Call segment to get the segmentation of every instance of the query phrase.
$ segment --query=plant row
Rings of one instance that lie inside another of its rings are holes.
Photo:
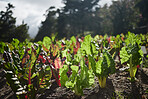
[[[26,98],[27,99],[31,99],[35,98],[37,94],[44,92],[46,89],[50,89],[51,83],[52,85],[51,78],[53,76],[59,86],[63,86],[72,90],[77,95],[83,95],[83,89],[92,87],[94,85],[95,79],[94,81],[95,76],[98,78],[99,84],[102,89],[106,86],[106,80],[109,75],[116,72],[115,63],[115,57],[118,55],[120,64],[125,64],[129,67],[130,77],[134,81],[137,68],[142,62],[143,53],[141,49],[141,45],[148,46],[148,35],[136,35],[133,33],[128,32],[128,34],[126,35],[109,36],[105,35],[104,36],[98,35],[93,38],[89,35],[81,38],[75,37],[71,37],[70,40],[66,40],[65,38],[61,40],[56,40],[54,36],[50,37],[44,37],[43,41],[33,42],[25,41],[20,43],[19,40],[15,39],[10,43],[4,42],[0,42],[0,52],[2,56],[0,60],[1,67],[5,70],[7,82],[15,93],[18,99],[22,99]]]

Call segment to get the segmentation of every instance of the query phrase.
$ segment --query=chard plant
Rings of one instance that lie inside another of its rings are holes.
[[[127,39],[125,41],[126,46],[123,47],[120,52],[121,62],[121,64],[125,63],[126,61],[127,65],[128,67],[129,65],[129,69],[131,80],[134,80],[135,79],[135,75],[137,70],[137,65],[140,65],[142,61],[143,52],[142,52],[140,44],[141,44],[141,42],[138,38],[137,35],[136,35],[133,33],[128,32]]]
[[[60,74],[61,86],[65,86],[65,87],[70,89],[78,96],[84,95],[83,94],[83,90],[84,88],[88,88],[92,86],[94,83],[94,76],[92,71],[93,70],[88,68],[86,63],[85,62],[86,57],[84,57],[85,53],[89,52],[87,51],[88,52],[83,52],[83,48],[84,50],[85,48],[80,47],[80,42],[73,37],[71,38],[71,42],[75,42],[76,43],[72,43],[74,47],[70,48],[72,47],[68,47],[63,51],[62,52],[62,56],[65,57],[66,57],[65,64],[61,69],[60,67],[60,72],[59,72]],[[69,53],[71,52],[68,52],[69,48],[71,49],[74,48],[73,52],[77,52],[73,54],[75,55],[74,56]],[[85,39],[83,44],[85,44],[82,46],[86,45],[86,39]],[[90,36],[86,36],[85,38],[90,38]]]
[[[44,63],[49,65],[51,69],[52,73],[52,75],[55,79],[57,83],[58,86],[61,86],[60,79],[59,81],[60,76],[59,73],[59,69],[63,67],[63,63],[65,62],[65,57],[62,57],[60,51],[64,50],[64,46],[63,46],[62,42],[55,41],[55,37],[51,37],[53,38],[51,40],[50,38],[46,36],[45,38],[44,36],[43,42],[41,44],[43,48],[43,49],[46,53],[45,57],[44,61],[45,59]],[[60,48],[61,47],[63,48]]]
[[[79,96],[83,95],[83,90],[84,88],[88,88],[93,85],[94,81],[94,76],[92,70],[89,70],[87,66],[85,64],[84,58],[81,58],[80,63],[80,67],[75,65],[70,66],[70,68],[72,72],[72,73],[68,78],[67,72],[69,71],[69,67],[68,65],[64,65],[61,69],[60,67],[60,80],[62,81],[61,84],[61,85],[67,87],[65,88],[70,88],[75,94]]]
[[[94,73],[96,77],[98,77],[99,84],[101,88],[105,88],[106,84],[106,78],[111,74],[115,73],[115,63],[112,57],[107,50],[104,50],[101,57],[100,57],[98,61],[95,61],[95,60],[90,54],[88,58],[89,58],[89,62],[92,68],[93,72]]]
[[[101,88],[104,88],[106,85],[106,79],[108,76],[109,75],[115,72],[115,65],[114,61],[112,57],[106,49],[105,51],[105,47],[104,49],[106,43],[102,43],[104,44],[104,46],[102,45],[100,49],[100,47],[93,39],[90,35],[86,35],[88,36],[85,36],[83,44],[82,42],[81,51],[82,51],[84,56],[88,59],[88,64],[87,64],[90,70],[93,70],[93,74],[94,73],[97,78],[98,76],[99,83]]]
[[[23,43],[24,46],[22,48],[22,45],[17,39],[15,39],[10,43],[5,43],[5,49],[1,63],[2,67],[5,71],[6,75],[7,83],[11,88],[15,94],[18,99],[35,99],[37,93],[41,93],[50,86],[51,71],[49,66],[45,64],[42,62],[38,63],[37,61],[40,55],[41,51],[41,47],[40,45],[35,47],[35,46],[31,45],[34,44],[27,41],[25,42],[27,43]]]

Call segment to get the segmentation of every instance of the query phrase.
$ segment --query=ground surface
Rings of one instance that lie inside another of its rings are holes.
[[[84,96],[79,97],[75,95],[72,91],[63,87],[58,87],[55,82],[54,82],[50,88],[51,89],[46,90],[45,93],[41,94],[38,94],[36,98],[39,99],[51,99],[55,98],[62,99],[127,99],[125,98],[132,99],[147,99],[148,97],[148,93],[146,93],[146,90],[148,90],[148,68],[143,68],[143,70],[138,70],[137,74],[136,75],[137,80],[134,82],[130,82],[129,78],[128,80],[129,75],[128,71],[119,71],[117,68],[117,72],[114,74],[109,76],[107,80],[107,83],[106,88],[102,89],[99,86],[97,78],[94,80],[96,80],[93,88],[84,90]],[[3,70],[1,68],[0,73],[0,99],[15,99],[14,93],[13,92],[10,87],[6,84],[5,74]]]

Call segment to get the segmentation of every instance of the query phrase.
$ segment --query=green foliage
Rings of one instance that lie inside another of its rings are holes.
[[[87,88],[93,85],[94,81],[94,75],[91,73],[93,73],[92,70],[90,70],[86,67],[84,62],[84,58],[82,58],[81,62],[80,60],[80,65],[81,71],[79,74],[79,66],[75,66],[73,65],[70,67],[72,71],[72,73],[68,79],[68,75],[67,77],[66,73],[68,70],[68,66],[66,65],[62,68],[60,70],[60,77],[61,75],[60,80],[64,81],[62,83],[62,86],[67,86],[65,87],[69,88],[74,91],[75,94],[79,96],[79,95],[83,95],[83,89],[86,88]]]
[[[91,43],[92,39],[91,35],[89,35],[85,36],[85,37],[81,47],[83,51],[84,50],[85,51],[87,55],[91,55]]]
[[[125,39],[126,46],[123,47],[120,52],[121,62],[122,65],[123,63],[127,62],[127,64],[130,68],[130,75],[131,77],[135,77],[137,65],[140,65],[142,61],[143,51],[142,53],[141,46],[139,44],[141,43],[140,39],[139,41],[136,35],[135,37],[135,34],[129,32],[126,41]]]
[[[17,96],[17,98],[23,99],[25,98],[25,94],[28,98],[35,98],[35,97],[38,92],[42,92],[47,88],[48,88],[50,84],[50,80],[52,73],[49,65],[46,65],[42,63],[37,63],[38,58],[40,53],[41,53],[41,45],[39,46],[33,46],[33,43],[27,41],[22,43],[19,42],[19,40],[15,39],[14,38],[10,45],[10,43],[2,43],[4,47],[4,51],[5,49],[3,56],[2,61],[0,61],[3,69],[6,71],[6,77],[8,85],[9,85]],[[24,52],[22,51],[27,50]],[[23,46],[21,45],[24,44]],[[24,46],[24,50],[23,48]]]
[[[50,38],[46,36],[45,38],[44,36],[43,43],[43,47],[44,45],[43,49],[44,47],[48,49],[46,50],[49,51],[51,43],[51,39]]]
[[[98,79],[99,81],[100,79],[99,83],[101,88],[104,88],[106,83],[106,79],[108,76],[109,75],[115,73],[115,65],[114,60],[113,60],[111,55],[106,51],[108,50],[103,50],[105,51],[101,54],[104,56],[100,57],[100,60],[99,61],[95,61],[91,55],[89,55],[89,61],[91,65],[93,71],[96,77],[97,75]]]
[[[0,54],[3,54],[5,49],[3,48],[6,46],[4,42],[0,41]]]
[[[18,49],[19,45],[18,47],[19,43],[19,40],[17,39],[13,39],[12,43],[11,41],[12,46],[14,46],[14,48]]]
[[[61,77],[60,78],[61,82],[61,86],[65,86],[66,81],[68,81],[68,78],[67,73],[69,69],[67,65],[63,65],[63,66],[64,67],[60,68],[60,72],[59,73]]]
[[[73,36],[70,40],[63,39],[59,41],[54,38],[51,39],[48,37],[43,38],[43,40],[35,43],[27,41],[21,42],[17,39],[13,39],[11,43],[0,42],[0,49],[2,56],[0,56],[0,62],[1,66],[6,72],[7,83],[11,86],[14,93],[16,93],[17,97],[23,99],[25,95],[29,98],[35,98],[36,94],[40,93],[49,88],[51,76],[53,75],[56,81],[59,86],[64,86],[71,89],[77,95],[83,95],[83,89],[89,88],[93,85],[94,81],[94,74],[98,78],[99,84],[102,89],[106,86],[106,80],[109,75],[115,73],[115,63],[113,58],[114,54],[113,55],[111,51],[115,52],[120,51],[121,63],[126,63],[130,68],[130,75],[133,79],[137,70],[137,66],[142,62],[142,57],[143,55],[140,44],[143,42],[140,40],[145,40],[147,43],[147,35],[145,39],[143,37],[129,32],[127,36],[121,35],[117,35],[116,37],[112,36],[108,37],[108,35],[103,36],[99,35],[93,38],[89,35],[86,36],[82,39]],[[123,46],[123,41],[125,41],[125,45]],[[125,39],[121,37],[127,37]]]

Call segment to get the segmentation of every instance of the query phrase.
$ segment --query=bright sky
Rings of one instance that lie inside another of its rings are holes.
[[[64,5],[63,3],[62,5],[62,0],[0,0],[0,11],[5,11],[5,8],[9,2],[15,6],[15,9],[13,9],[14,14],[13,16],[17,18],[16,20],[16,24],[19,25],[21,24],[24,19],[24,22],[28,24],[29,26],[29,33],[31,38],[35,37],[38,31],[38,29],[40,25],[41,21],[42,21],[46,18],[43,15],[47,9],[51,6],[55,6],[57,8],[63,7]],[[111,1],[113,0],[102,0],[98,3],[101,5],[105,4],[106,3],[111,4]]]

